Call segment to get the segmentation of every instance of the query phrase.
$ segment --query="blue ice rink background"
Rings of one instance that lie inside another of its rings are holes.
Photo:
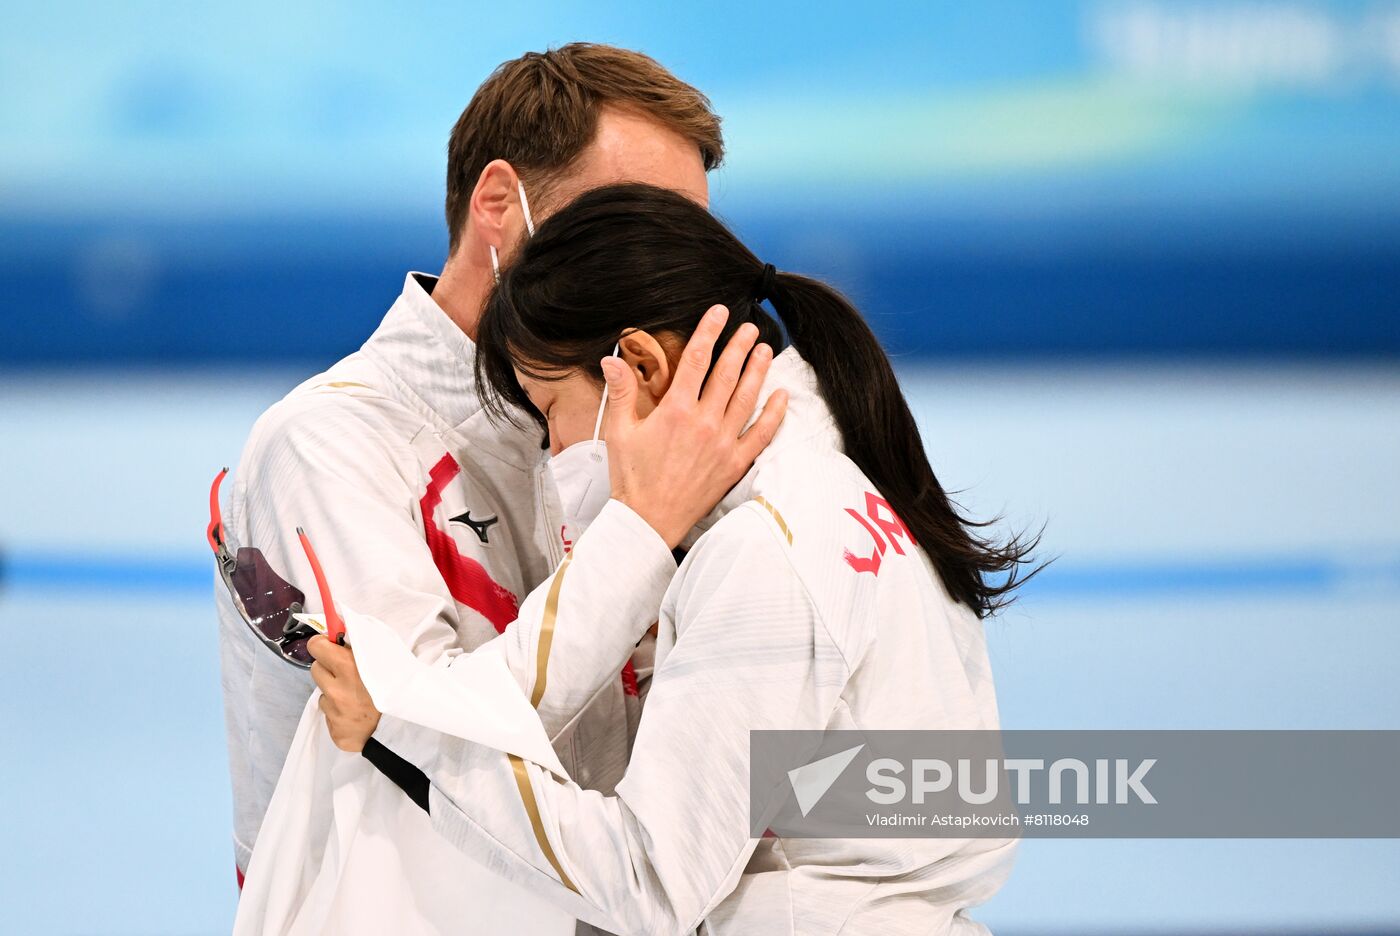
[[[827,276],[858,299],[896,359],[941,478],[973,513],[1046,528],[1045,552],[1061,557],[988,632],[1005,725],[1020,728],[1400,728],[1400,22],[1400,3],[1093,3],[865,4],[860,10],[719,3],[658,13],[642,3],[572,8],[530,2],[469,12],[445,3],[376,13],[326,4],[195,5],[71,3],[7,9],[0,44],[0,714],[0,933],[214,933],[227,931],[234,906],[228,794],[205,528],[209,478],[236,457],[252,420],[291,386],[360,343],[398,291],[404,270],[441,264],[441,163],[447,128],[493,64],[527,50],[582,37],[641,47],[706,89],[725,118],[731,157],[713,181],[715,208],[773,263]],[[1029,841],[1010,883],[979,915],[1001,933],[1400,933],[1400,841]]]

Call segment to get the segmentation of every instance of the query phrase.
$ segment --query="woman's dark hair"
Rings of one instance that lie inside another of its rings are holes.
[[[513,407],[539,416],[516,379],[515,366],[546,379],[579,369],[601,380],[600,362],[629,328],[688,339],[706,310],[719,302],[731,312],[719,348],[741,323],[752,322],[776,352],[784,346],[783,330],[811,368],[843,439],[844,452],[874,484],[931,559],[950,595],[983,617],[1003,606],[1025,577],[1019,574],[1038,538],[997,544],[977,534],[985,525],[961,516],[933,474],[916,424],[883,349],[861,316],[843,296],[827,285],[799,275],[772,271],[714,216],[678,193],[629,183],[590,191],[545,221],[508,267],[487,303],[477,334],[476,378],[492,413],[510,418]],[[766,297],[782,321],[781,329],[760,304]]]

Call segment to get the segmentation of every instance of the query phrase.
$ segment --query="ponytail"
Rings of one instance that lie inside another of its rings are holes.
[[[865,320],[840,293],[818,281],[790,273],[777,273],[767,265],[759,278],[758,301],[767,298],[781,319],[793,346],[813,369],[821,393],[842,436],[846,454],[873,483],[930,558],[950,595],[983,617],[1009,604],[1011,592],[1029,577],[1020,573],[1039,537],[1014,537],[1000,544],[976,534],[992,522],[976,522],[960,514],[939,483],[926,454],[918,428],[887,357]]]
[[[757,325],[760,339],[778,348],[783,330],[761,304],[770,300],[792,343],[811,367],[843,439],[845,452],[879,490],[932,561],[950,595],[983,617],[1003,606],[1021,580],[1027,553],[1037,542],[1016,537],[1001,545],[979,535],[984,525],[960,515],[934,476],[913,418],[882,347],[859,313],[838,293],[824,284],[765,265],[713,215],[680,194],[637,184],[622,184],[589,191],[547,219],[521,248],[489,298],[478,327],[476,368],[487,407],[506,418],[514,407],[546,424],[516,380],[517,366],[535,369],[542,375],[579,370],[598,379],[598,360],[612,353],[619,335],[630,329],[689,337],[706,308],[722,301],[731,311],[721,343],[745,320]]]

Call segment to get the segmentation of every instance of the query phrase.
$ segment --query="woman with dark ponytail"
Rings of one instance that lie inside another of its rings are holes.
[[[607,469],[607,444],[630,445],[630,428],[695,390],[671,384],[689,335],[722,319],[721,344],[734,337],[775,358],[750,411],[786,393],[787,418],[747,476],[688,535],[656,536],[655,548],[610,557],[619,569],[647,568],[679,541],[679,567],[656,577],[654,636],[601,607],[596,618],[549,611],[535,650],[538,666],[521,690],[534,699],[545,683],[583,704],[633,657],[644,705],[625,776],[613,792],[586,790],[527,760],[449,737],[426,766],[432,822],[453,844],[589,922],[615,933],[822,934],[985,933],[965,912],[994,894],[1008,874],[1014,841],[989,838],[817,838],[789,835],[813,807],[782,771],[771,787],[749,777],[751,732],[762,730],[999,729],[982,621],[1007,601],[1026,557],[1022,543],[994,544],[952,504],[936,477],[887,357],[859,313],[830,286],[765,264],[708,212],[675,193],[625,184],[587,193],[543,223],[520,251],[489,300],[478,332],[478,384],[498,418],[540,422],[563,506],[563,535],[579,562],[590,547],[587,525],[636,520],[624,501],[629,478]],[[622,650],[591,674],[549,652],[553,635],[582,631]],[[570,574],[567,560],[552,578],[550,607],[566,608],[597,585]],[[735,369],[720,365],[708,379],[733,382]]]
[[[949,595],[982,617],[1000,608],[1023,578],[1018,574],[1031,545],[1015,540],[1000,546],[978,535],[982,525],[960,515],[933,472],[915,422],[884,351],[858,311],[829,285],[764,264],[719,221],[687,200],[641,186],[617,186],[589,193],[558,216],[529,243],[489,304],[479,335],[478,382],[497,403],[497,414],[538,413],[516,376],[516,367],[539,376],[573,371],[601,380],[599,362],[628,330],[671,337],[670,349],[679,349],[709,306],[720,303],[730,310],[724,341],[746,322],[757,326],[760,340],[777,349],[783,345],[782,329],[815,377],[817,388],[836,425],[844,452],[875,486],[934,565]],[[777,311],[783,329],[762,309],[765,299]]]

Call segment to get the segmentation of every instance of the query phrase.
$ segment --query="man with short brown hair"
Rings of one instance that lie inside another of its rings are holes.
[[[590,188],[627,179],[662,186],[708,203],[707,173],[723,156],[719,122],[703,95],[642,54],[605,46],[573,44],[506,62],[483,84],[454,127],[449,146],[447,206],[451,251],[440,278],[410,272],[400,296],[364,347],[296,388],[262,416],[252,430],[223,506],[220,562],[236,561],[240,546],[260,550],[268,568],[285,580],[288,607],[273,612],[290,619],[314,578],[294,532],[301,525],[310,533],[339,603],[391,624],[421,659],[438,660],[472,650],[507,629],[531,592],[565,557],[564,516],[537,433],[493,424],[481,409],[473,379],[473,335],[495,271],[541,218]],[[279,651],[280,636],[250,627],[249,601],[219,581],[216,585],[226,717],[235,809],[235,851],[240,881],[313,683]],[[684,523],[683,514],[703,515],[739,477],[777,427],[779,406],[741,439],[715,437],[713,427],[677,425],[659,451],[688,454],[684,477],[667,477],[643,464],[634,474],[656,481],[629,494],[624,510],[609,511],[612,542],[629,549],[628,538]],[[630,666],[568,724],[548,724],[561,760],[581,784],[609,792],[627,765],[627,725],[637,717],[637,680]],[[736,389],[736,403],[753,411],[758,382],[746,379]],[[624,595],[638,569],[619,562],[614,585]],[[557,642],[550,666],[568,666]]]
[[[708,172],[720,165],[725,151],[719,121],[706,97],[644,54],[605,45],[574,43],[552,52],[530,53],[499,66],[478,91],[455,124],[448,143],[446,219],[450,235],[450,253],[455,254],[477,181],[489,162],[501,158],[515,168],[543,210],[570,174],[566,172],[597,137],[600,124],[609,112],[628,111],[683,138],[688,149],[698,149],[699,167]],[[590,187],[575,180],[571,195]],[[703,190],[690,193],[703,199]]]
[[[489,247],[500,251],[526,234],[516,186],[522,184],[538,221],[587,190],[618,181],[644,182],[681,192],[701,204],[708,204],[707,172],[717,167],[724,157],[720,121],[704,95],[643,54],[604,45],[573,43],[547,53],[530,53],[499,66],[477,92],[456,123],[449,138],[445,212],[449,233],[449,257],[432,297],[470,336],[490,282]]]

